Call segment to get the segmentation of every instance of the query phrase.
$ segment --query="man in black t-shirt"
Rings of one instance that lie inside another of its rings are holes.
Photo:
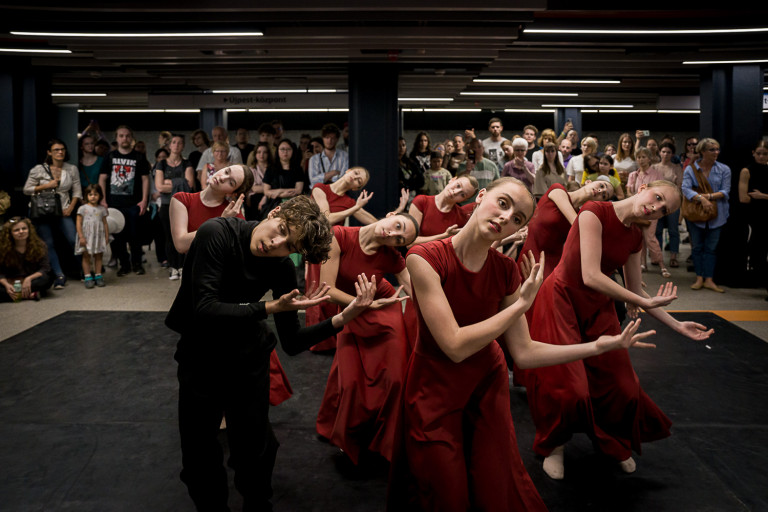
[[[133,149],[133,132],[128,126],[120,125],[116,131],[117,149],[109,152],[104,158],[100,172],[99,183],[104,193],[103,206],[117,208],[125,218],[125,225],[122,231],[116,234],[111,246],[113,254],[119,261],[120,265],[117,275],[124,276],[132,270],[143,275],[141,238],[139,230],[139,217],[146,213],[150,186],[149,178],[150,164],[143,155]],[[130,257],[127,251],[126,244],[130,245]]]

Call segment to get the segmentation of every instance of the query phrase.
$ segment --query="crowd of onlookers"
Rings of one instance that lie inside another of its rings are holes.
[[[297,143],[286,138],[280,120],[260,125],[254,143],[247,128],[238,128],[233,142],[224,126],[213,127],[210,136],[203,130],[193,131],[191,139],[165,131],[158,133],[157,151],[147,156],[145,142],[135,140],[132,129],[121,125],[111,141],[94,121],[79,135],[77,157],[72,159],[65,143],[57,138],[48,142],[44,161],[30,170],[23,190],[33,204],[53,203],[51,212],[30,209],[30,218],[9,218],[0,234],[0,282],[6,290],[2,300],[39,297],[49,288],[62,289],[68,279],[78,275],[88,289],[105,285],[102,266],[116,268],[117,276],[146,273],[144,247],[153,244],[158,264],[167,269],[171,280],[180,279],[184,249],[195,235],[191,215],[202,221],[214,214],[235,215],[258,221],[282,201],[299,194],[310,194],[317,184],[333,184],[350,169],[348,126],[324,125],[318,137],[303,133]],[[594,133],[581,137],[569,120],[560,132],[528,125],[508,140],[501,118],[490,118],[487,137],[482,139],[470,128],[445,140],[433,141],[427,132],[419,132],[411,144],[402,136],[398,143],[399,181],[411,201],[417,194],[438,195],[455,176],[473,176],[479,190],[503,175],[520,179],[537,200],[556,182],[572,191],[596,179],[610,182],[617,200],[635,194],[643,184],[662,179],[675,183],[687,202],[704,212],[694,220],[683,220],[687,207],[644,227],[643,269],[648,269],[645,255],[665,278],[671,277],[668,267],[680,267],[681,225],[693,250],[688,262],[698,277],[692,288],[724,291],[713,281],[719,237],[734,205],[742,210],[749,227],[748,264],[761,286],[766,284],[768,243],[764,223],[757,222],[768,209],[768,146],[761,140],[753,152],[753,161],[732,178],[739,191],[732,190],[731,169],[718,160],[720,145],[715,139],[690,136],[680,145],[669,135],[658,139],[643,130],[622,134],[615,142],[601,143]],[[183,206],[173,198],[177,194],[202,194]],[[230,174],[238,163],[251,172],[241,178]],[[0,215],[9,208],[7,193],[0,192]],[[101,263],[108,244],[110,258]],[[21,292],[13,287],[21,280]]]

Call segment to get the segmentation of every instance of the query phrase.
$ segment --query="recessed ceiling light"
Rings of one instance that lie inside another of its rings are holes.
[[[54,97],[105,97],[108,95],[105,93],[52,93],[51,96]]]
[[[0,52],[11,53],[26,53],[59,54],[71,54],[72,51],[64,49],[29,49],[7,48],[0,48]]]
[[[546,84],[550,83],[555,84],[620,84],[621,80],[571,80],[549,79],[485,79],[477,78],[472,81],[478,83],[537,83]]]
[[[620,34],[633,35],[637,34],[658,35],[681,35],[690,34],[694,35],[705,34],[749,33],[768,32],[768,28],[728,29],[687,29],[677,30],[655,29],[630,30],[618,29],[543,29],[525,28],[523,33],[552,34]]]
[[[453,101],[453,98],[446,97],[440,98],[442,97],[430,97],[432,98],[424,97],[402,97],[397,99],[400,101],[406,102],[413,101],[429,101],[444,102],[448,102]]]
[[[70,32],[31,32],[11,31],[12,35],[43,37],[84,38],[162,38],[213,37],[254,37],[263,36],[263,32],[201,32],[193,33],[189,32],[175,33],[171,32],[151,33],[96,33],[90,32],[86,33]]]
[[[566,96],[573,97],[578,96],[578,93],[549,93],[527,92],[460,92],[460,95],[475,96]]]
[[[724,60],[702,61],[685,61],[681,64],[688,65],[693,65],[700,64],[698,65],[711,64],[741,64],[764,63],[768,63],[768,59],[764,59],[760,60]]]

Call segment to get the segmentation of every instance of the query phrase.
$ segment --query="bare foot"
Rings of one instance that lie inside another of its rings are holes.
[[[551,478],[555,480],[562,480],[564,477],[564,446],[556,447],[549,456],[544,459],[543,468],[546,474]]]
[[[630,457],[623,461],[619,462],[619,466],[622,471],[629,474],[636,472],[636,464],[632,457]]]

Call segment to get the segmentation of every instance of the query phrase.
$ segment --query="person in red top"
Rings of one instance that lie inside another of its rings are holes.
[[[317,183],[312,190],[312,197],[324,213],[325,211],[331,225],[339,225],[351,216],[364,225],[375,223],[378,219],[363,208],[374,195],[363,190],[356,201],[346,194],[350,191],[359,191],[366,185],[370,177],[369,171],[365,167],[357,166],[348,169],[346,173],[336,181],[330,184]],[[336,314],[337,306],[329,302],[325,302],[306,310],[305,325],[314,325]],[[320,282],[320,265],[314,265],[308,264],[305,273],[305,286],[307,292]],[[336,340],[335,336],[322,341],[309,350],[316,352],[322,352],[334,350],[336,346]],[[408,199],[408,190],[402,189],[400,204],[395,213],[403,211]]]
[[[317,432],[343,451],[355,465],[366,452],[375,452],[391,462],[396,429],[400,416],[402,385],[409,356],[411,352],[401,302],[409,297],[400,297],[401,289],[410,294],[410,279],[403,256],[394,248],[406,246],[418,235],[419,226],[409,214],[391,214],[386,218],[364,227],[333,226],[334,238],[328,260],[321,267],[320,280],[331,287],[329,293],[331,302],[343,308],[353,300],[358,274],[363,274],[378,286],[374,302],[367,311],[337,334],[337,347],[316,424]],[[401,285],[395,290],[385,278],[384,274],[394,274]]]
[[[474,202],[464,206],[459,204],[473,196],[478,188],[478,182],[473,176],[465,175],[464,176],[451,178],[445,188],[436,196],[420,195],[415,197],[408,212],[420,223],[420,234],[412,245],[419,244],[448,237],[454,234],[465,225],[471,214],[474,207]]]
[[[219,170],[209,179],[208,185],[203,191],[194,193],[178,192],[172,197],[169,211],[173,243],[180,254],[187,253],[198,229],[207,220],[218,217],[236,217],[246,220],[240,211],[246,194],[253,187],[254,177],[249,167],[240,164],[236,164]],[[278,405],[292,396],[292,389],[279,360],[277,353],[273,350],[270,356],[270,405]],[[237,197],[234,201],[227,200],[230,197]]]
[[[559,265],[545,281],[534,304],[531,324],[531,335],[541,341],[559,346],[579,346],[599,337],[615,335],[621,331],[613,301],[617,300],[641,307],[650,315],[679,333],[696,340],[707,339],[714,332],[697,323],[677,321],[661,308],[676,299],[677,289],[667,282],[655,297],[648,296],[641,287],[640,256],[643,235],[635,222],[656,219],[679,208],[681,201],[679,189],[668,181],[656,181],[640,187],[638,194],[617,202],[588,202],[581,210],[568,235]],[[526,382],[529,404],[536,428],[534,450],[545,457],[544,470],[553,479],[563,479],[563,446],[576,431],[586,431],[600,451],[617,461],[623,471],[630,473],[637,468],[630,452],[640,453],[640,443],[668,437],[671,422],[642,390],[625,349],[579,361],[526,371]],[[623,265],[626,289],[610,278],[613,271]]]
[[[526,471],[519,454],[510,411],[509,383],[506,363],[496,338],[505,343],[515,360],[523,367],[558,364],[637,344],[650,333],[636,334],[639,322],[632,322],[621,335],[603,337],[592,343],[562,347],[531,341],[523,314],[530,306],[543,279],[543,268],[538,262],[523,285],[515,262],[492,248],[493,243],[504,239],[525,225],[533,214],[534,202],[532,195],[519,180],[507,177],[496,180],[477,194],[477,206],[464,228],[453,237],[415,246],[408,253],[406,260],[420,321],[418,341],[409,363],[404,395],[404,443],[410,472],[414,478],[420,510],[458,511],[475,510],[547,510]],[[398,511],[411,496],[395,481],[390,484],[389,509]]]

